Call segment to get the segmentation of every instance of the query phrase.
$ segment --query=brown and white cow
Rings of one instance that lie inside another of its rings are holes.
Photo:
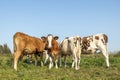
[[[107,48],[108,38],[106,34],[98,34],[94,35],[85,37],[82,38],[82,53],[94,53],[98,50],[100,50],[103,54],[105,56],[106,62],[107,67],[109,67],[109,56]]]
[[[42,59],[43,52],[45,48],[45,46],[47,42],[46,38],[45,37],[41,37],[41,39],[34,37],[28,35],[21,32],[17,32],[14,36],[13,38],[14,48],[14,69],[17,70],[17,66],[18,60],[21,56],[21,58],[25,55],[30,55],[34,54],[35,58],[35,65],[37,65],[37,56],[40,52],[41,58],[41,66],[43,64]]]
[[[58,64],[57,66],[58,62],[58,57],[59,49],[59,45],[57,41],[57,40],[59,37],[58,36],[54,36],[50,34],[46,37],[47,39],[47,44],[45,50],[46,50],[49,57],[50,63],[49,64],[49,68],[50,70],[53,66],[55,60],[55,64],[56,68],[58,68]],[[47,60],[47,59],[46,58],[46,60]]]
[[[68,55],[72,55],[72,61],[73,59],[72,65],[72,69],[75,65],[75,69],[78,70],[79,68],[80,61],[81,49],[81,38],[78,36],[72,36],[74,37],[65,38],[60,44],[60,67],[61,65],[61,59],[64,55],[65,68],[66,66],[66,56]]]

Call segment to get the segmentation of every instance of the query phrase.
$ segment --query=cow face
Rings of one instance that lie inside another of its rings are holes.
[[[50,33],[47,37],[47,48],[51,48],[52,46],[52,41],[53,37]]]
[[[53,41],[58,39],[58,36],[53,37],[53,35],[49,34],[47,37],[47,43],[46,48],[50,49],[51,47],[52,49],[52,44],[55,42]]]

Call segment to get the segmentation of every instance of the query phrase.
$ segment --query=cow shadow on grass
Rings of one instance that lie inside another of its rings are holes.
[[[66,63],[66,67],[64,61],[63,59],[62,61],[62,66],[60,66],[60,61],[58,59],[58,68],[71,68],[72,64],[72,60],[67,60]],[[27,59],[27,58],[23,58],[25,59],[20,60],[20,62],[26,64],[30,65],[34,65],[35,67],[35,63],[34,59],[30,60]],[[43,66],[49,67],[49,65],[50,61],[48,60],[47,59],[46,63],[44,63],[45,59],[43,59]],[[41,61],[38,57],[37,66],[41,66]],[[56,62],[53,63],[54,65],[53,67],[55,67],[55,63]]]
[[[29,65],[33,64],[31,65],[35,65],[35,61],[33,60],[32,60],[25,59],[21,61],[24,63]],[[41,66],[41,61],[39,59],[37,62],[37,66]]]

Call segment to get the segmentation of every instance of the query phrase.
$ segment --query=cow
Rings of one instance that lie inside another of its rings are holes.
[[[106,66],[109,67],[109,56],[107,46],[108,40],[108,36],[106,34],[100,33],[101,34],[96,34],[91,36],[87,36],[82,38],[82,43],[81,41],[82,45],[82,53],[94,53],[99,50],[102,52],[105,58],[106,62]]]
[[[68,37],[63,40],[60,44],[60,52],[59,50],[60,58],[60,67],[61,65],[61,59],[64,55],[65,68],[66,66],[66,56],[67,56],[70,55],[68,56],[72,55],[72,61],[73,59],[72,63],[72,67],[73,69],[75,65],[75,69],[78,70],[79,68],[80,61],[81,49],[81,37],[77,36],[72,36],[74,37]]]
[[[45,37],[47,41],[47,43],[45,49],[45,53],[46,55],[45,64],[47,60],[49,57],[50,62],[49,64],[49,68],[50,70],[53,66],[55,61],[55,67],[58,68],[58,63],[59,49],[59,45],[58,41],[57,41],[59,37],[57,36],[53,36],[52,34],[48,34],[48,35],[49,36]]]
[[[58,68],[58,59],[59,53],[58,55],[59,51],[59,45],[58,41],[57,41],[59,37],[57,36],[53,36],[52,34],[48,34],[47,38],[46,36],[47,42],[47,44],[45,49],[47,53],[46,53],[49,57],[50,62],[49,65],[49,69],[51,69],[53,67],[54,63],[55,60],[55,67]]]
[[[44,50],[47,42],[46,38],[44,36],[40,38],[42,39],[34,37],[33,37],[21,32],[16,32],[13,37],[14,49],[14,68],[17,72],[17,67],[18,59],[21,58],[26,55],[30,55],[34,54],[35,58],[35,65],[37,65],[37,55],[39,54],[41,57],[41,65],[43,65],[42,57],[43,53]]]

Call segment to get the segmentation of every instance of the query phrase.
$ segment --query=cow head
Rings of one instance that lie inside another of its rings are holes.
[[[48,34],[47,38],[47,42],[46,47],[48,49],[52,48],[52,46],[55,40],[56,40],[60,37],[56,36],[54,37],[52,34]]]

